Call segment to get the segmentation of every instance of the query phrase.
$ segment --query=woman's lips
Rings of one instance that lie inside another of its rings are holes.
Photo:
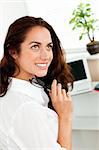
[[[48,68],[48,63],[39,63],[35,65],[41,69],[45,69]]]

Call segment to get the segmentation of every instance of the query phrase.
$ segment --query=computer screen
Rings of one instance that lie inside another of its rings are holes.
[[[75,82],[76,81],[80,80],[85,79],[87,78],[84,66],[83,61],[84,60],[76,60],[78,61],[74,61],[70,63],[68,63],[71,67],[72,70],[71,70],[74,77]]]
[[[91,79],[90,72],[88,66],[88,64],[86,58],[72,58],[74,59],[70,59],[68,62],[68,65],[70,65],[72,74],[73,74],[74,78],[74,86],[72,92],[71,90],[71,95],[79,94],[82,93],[87,92],[92,90]]]

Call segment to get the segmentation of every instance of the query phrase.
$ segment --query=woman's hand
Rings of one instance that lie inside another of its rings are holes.
[[[69,150],[73,149],[72,148],[72,137],[71,139],[72,131],[72,109],[73,111],[71,98],[68,92],[67,94],[64,88],[63,90],[62,87],[60,83],[57,84],[57,82],[55,79],[52,84],[50,94],[49,92],[52,102],[52,104],[58,115],[58,138],[57,140],[60,145],[65,148]]]
[[[67,94],[64,88],[63,90],[62,87],[60,83],[57,84],[57,82],[55,79],[52,83],[51,89],[50,94],[49,92],[52,102],[52,104],[57,113],[59,117],[59,118],[63,118],[67,120],[70,119],[71,121],[72,117],[72,109],[73,111],[71,98],[68,92]]]

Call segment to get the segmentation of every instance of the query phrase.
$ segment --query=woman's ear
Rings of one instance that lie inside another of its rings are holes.
[[[15,60],[18,56],[18,55],[16,51],[17,50],[12,49],[10,51],[9,49],[9,53]]]

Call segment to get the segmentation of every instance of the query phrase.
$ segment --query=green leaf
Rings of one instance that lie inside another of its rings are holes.
[[[69,22],[69,24],[72,24],[73,25],[72,30],[74,30],[78,28],[82,30],[82,32],[79,37],[80,41],[82,39],[84,35],[88,35],[86,36],[90,37],[92,36],[90,34],[94,32],[95,30],[99,29],[99,25],[96,25],[96,22],[97,24],[99,20],[94,18],[93,15],[91,7],[91,4],[89,3],[82,3],[82,2],[77,6],[78,7],[74,9],[72,13],[72,16]]]

